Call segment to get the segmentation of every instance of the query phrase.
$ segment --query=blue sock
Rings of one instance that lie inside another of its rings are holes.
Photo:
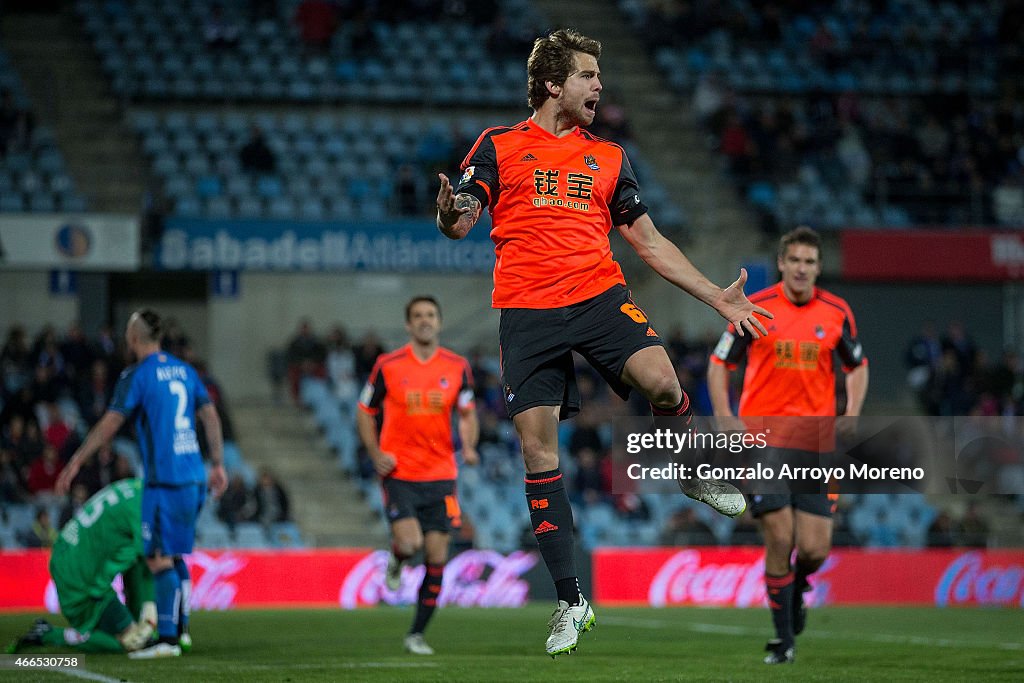
[[[176,557],[174,561],[174,568],[178,576],[181,589],[181,594],[179,616],[179,629],[181,633],[187,633],[189,629],[190,607],[191,592],[192,584],[189,571],[186,562],[180,557]]]
[[[176,640],[178,636],[178,612],[181,595],[180,577],[173,567],[157,573],[154,577],[154,581],[158,614],[158,633],[161,638],[170,638]]]

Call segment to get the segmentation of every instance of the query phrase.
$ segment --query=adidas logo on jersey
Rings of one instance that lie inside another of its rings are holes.
[[[530,153],[525,154],[520,160],[522,162],[537,161],[537,158],[533,155]]]

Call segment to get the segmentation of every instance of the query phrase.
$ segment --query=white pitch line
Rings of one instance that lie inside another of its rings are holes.
[[[125,679],[109,677],[98,673],[83,669],[64,667],[59,668],[54,668],[50,670],[73,677],[93,681],[97,681],[101,683],[122,683]]]
[[[363,662],[359,663],[347,663],[339,665],[342,668],[348,668],[352,669],[361,668],[430,668],[438,666],[436,663],[414,663],[410,662],[400,663],[374,662]]]
[[[973,643],[949,639],[941,639],[918,636],[907,636],[888,634],[857,635],[810,628],[805,635],[817,638],[833,639],[838,638],[868,642],[895,644],[906,644],[945,648],[960,648],[967,647],[985,649],[991,648],[1014,651],[1024,651],[1024,643],[1014,642]],[[700,633],[740,636],[755,636],[763,633],[763,629],[710,623],[679,623],[650,619],[636,619],[625,617],[604,617],[599,621],[606,624],[651,629],[659,629],[676,627]]]

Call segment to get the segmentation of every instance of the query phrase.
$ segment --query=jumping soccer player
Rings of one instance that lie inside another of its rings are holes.
[[[844,416],[859,416],[868,388],[868,367],[859,342],[853,314],[846,301],[814,285],[821,271],[820,238],[813,230],[802,226],[782,236],[776,261],[782,282],[750,296],[751,301],[771,307],[776,316],[765,338],[736,337],[730,325],[711,356],[707,379],[715,416],[728,420],[733,417],[728,388],[729,375],[745,357],[747,363],[739,407],[739,416],[792,416],[791,421],[771,423],[777,427],[767,443],[777,449],[772,456],[783,462],[817,459],[823,447],[816,428],[818,421],[798,421],[797,416],[836,416],[834,352],[838,355],[845,373],[847,400]],[[752,496],[752,512],[760,521],[766,544],[765,580],[776,636],[767,644],[766,664],[792,663],[795,656],[795,636],[803,631],[807,615],[802,595],[809,588],[808,577],[821,566],[831,549],[832,519],[838,495],[827,493],[771,493]],[[797,551],[795,572],[790,562],[794,546]],[[830,451],[835,443],[826,443],[823,450]]]
[[[633,302],[618,264],[612,258],[608,235],[613,225],[650,267],[671,283],[709,305],[739,329],[755,337],[766,332],[755,314],[770,318],[772,314],[748,301],[743,293],[746,271],[724,291],[704,277],[673,243],[660,234],[649,217],[626,154],[620,146],[591,135],[582,128],[592,124],[602,89],[598,67],[601,43],[567,28],[537,39],[527,63],[529,103],[534,113],[526,122],[485,130],[464,160],[457,190],[442,173],[437,199],[439,231],[453,240],[465,237],[487,206],[491,210],[497,257],[492,306],[501,310],[499,335],[502,374],[507,408],[521,440],[528,503],[535,536],[556,588],[558,604],[549,625],[545,651],[553,656],[575,650],[580,634],[595,625],[594,611],[581,593],[574,558],[573,518],[558,463],[557,422],[578,413],[580,400],[570,352],[578,350],[622,398],[637,388],[650,402],[655,416],[691,416],[690,405],[663,345],[644,312]],[[732,516],[743,511],[746,502],[736,488],[723,482],[702,482],[686,493]]]
[[[409,343],[377,359],[359,401],[356,426],[383,484],[385,512],[392,528],[392,552],[386,571],[386,585],[393,591],[400,587],[402,564],[422,548],[426,572],[420,588],[414,620],[404,640],[404,648],[412,654],[429,655],[435,653],[422,636],[438,602],[449,545],[450,529],[461,525],[455,487],[457,473],[452,430],[452,413],[456,413],[463,459],[467,464],[476,465],[479,427],[474,401],[472,374],[467,360],[439,345],[442,318],[439,303],[431,296],[417,296],[408,303],[405,311]],[[383,409],[383,422],[378,438],[376,416]]]

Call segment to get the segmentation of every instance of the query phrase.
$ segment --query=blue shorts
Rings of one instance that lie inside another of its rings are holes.
[[[142,534],[145,555],[150,558],[158,553],[167,556],[182,555],[192,553],[194,542],[196,521],[205,498],[206,484],[190,484],[172,487],[166,486],[153,486],[146,484],[143,489],[142,502]]]

